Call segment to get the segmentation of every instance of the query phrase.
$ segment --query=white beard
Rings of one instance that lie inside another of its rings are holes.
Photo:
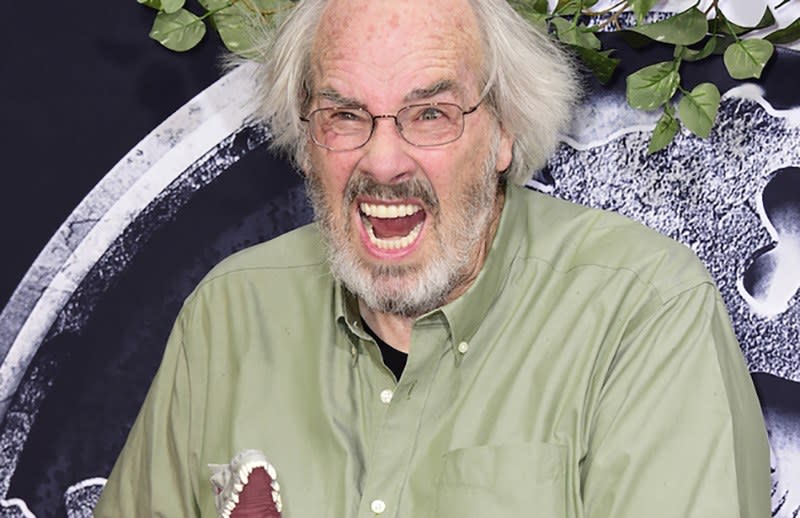
[[[495,170],[497,143],[495,138],[481,174],[475,183],[464,188],[456,205],[461,213],[451,215],[447,222],[442,223],[441,207],[431,185],[424,177],[393,185],[382,185],[364,175],[354,174],[349,180],[345,190],[340,221],[344,221],[344,229],[339,225],[317,175],[312,171],[306,175],[306,187],[322,237],[327,247],[329,264],[334,277],[373,311],[410,318],[414,318],[447,304],[451,294],[477,273],[476,263],[482,255],[482,247],[489,247],[487,242],[500,188],[499,177]],[[368,264],[359,257],[349,237],[353,230],[348,210],[358,195],[366,195],[385,200],[415,197],[422,200],[432,221],[426,222],[429,242],[436,243],[437,249],[428,263],[420,266]]]

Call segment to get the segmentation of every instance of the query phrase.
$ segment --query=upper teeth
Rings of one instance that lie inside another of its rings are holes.
[[[395,204],[390,205],[380,204],[360,203],[360,211],[367,216],[381,218],[396,218],[409,216],[421,210],[420,206],[408,204],[403,204],[399,205]]]

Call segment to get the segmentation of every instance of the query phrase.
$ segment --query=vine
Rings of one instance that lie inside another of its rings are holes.
[[[800,39],[800,18],[779,31],[771,9],[767,8],[758,24],[750,27],[737,26],[724,15],[717,0],[712,0],[706,10],[699,10],[699,0],[693,7],[655,22],[644,23],[657,0],[622,0],[605,9],[592,11],[598,0],[559,0],[553,10],[549,9],[547,0],[507,0],[524,19],[550,34],[573,51],[602,84],[609,82],[621,60],[613,57],[614,49],[603,49],[597,32],[617,32],[643,43],[666,45],[673,47],[673,59],[643,67],[626,77],[626,99],[631,108],[647,111],[661,111],[648,147],[650,154],[659,151],[668,145],[683,125],[692,133],[703,138],[710,136],[719,108],[721,95],[717,86],[710,82],[699,84],[689,91],[681,85],[681,67],[683,63],[700,61],[721,53],[727,73],[735,80],[758,79],[774,53],[774,44],[788,44]],[[192,11],[186,6],[187,0],[137,0],[157,12],[149,36],[173,51],[186,51],[196,46],[204,37],[209,26],[218,33],[223,43],[230,51],[247,58],[256,58],[249,30],[253,23],[275,25],[294,5],[297,0],[192,0],[198,3]],[[773,29],[763,37],[743,39],[748,33]],[[623,23],[623,16],[632,11],[634,23]],[[773,9],[779,9],[791,0],[784,0]],[[680,95],[676,110],[673,100]]]

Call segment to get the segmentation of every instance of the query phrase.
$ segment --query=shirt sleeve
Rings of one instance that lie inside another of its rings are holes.
[[[721,299],[710,283],[686,291],[663,303],[657,312],[631,330],[619,349],[607,374],[589,429],[587,455],[581,465],[582,498],[586,516],[592,518],[762,518],[770,515],[770,480],[769,451],[763,419],[753,385]]]
[[[189,517],[200,516],[194,497],[196,493],[192,483],[189,446],[190,442],[191,395],[187,360],[183,343],[183,318],[179,317],[171,333],[161,364],[123,449],[115,465],[94,511],[94,516],[98,518],[112,518],[142,516],[165,517]]]

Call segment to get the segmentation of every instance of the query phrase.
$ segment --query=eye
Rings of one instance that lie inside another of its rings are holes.
[[[331,118],[344,121],[353,120],[357,120],[360,118],[355,112],[343,110],[335,110],[331,112]]]
[[[363,122],[367,120],[368,118],[364,112],[360,110],[344,109],[333,109],[328,113],[328,117],[331,122],[338,123]]]
[[[443,117],[446,117],[446,114],[441,110],[437,108],[431,106],[423,109],[417,116],[417,120],[426,121],[430,121],[437,120]]]

